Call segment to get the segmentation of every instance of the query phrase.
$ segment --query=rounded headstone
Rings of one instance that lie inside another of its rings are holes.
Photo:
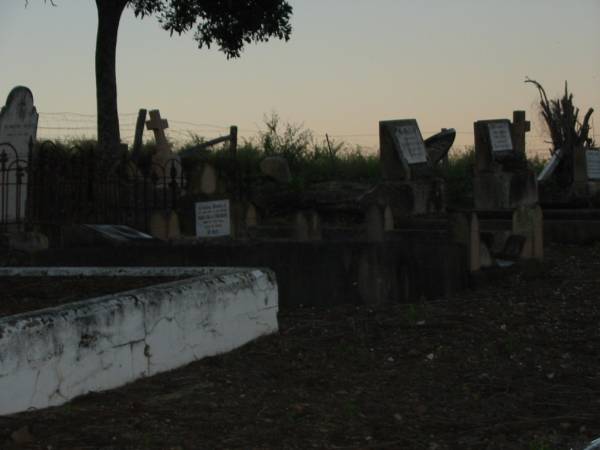
[[[291,182],[292,177],[288,162],[285,158],[277,156],[271,156],[273,157],[268,157],[262,160],[260,164],[260,169],[263,174],[281,183],[287,183]]]

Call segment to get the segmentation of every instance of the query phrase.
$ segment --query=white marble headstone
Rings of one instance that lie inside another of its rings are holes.
[[[195,204],[196,222],[196,237],[205,238],[229,236],[231,233],[230,207],[229,200],[219,200],[217,201],[199,202]]]
[[[8,222],[21,222],[25,217],[27,194],[27,172],[23,170],[21,178],[17,176],[17,169],[23,169],[27,167],[30,141],[35,141],[37,132],[38,114],[33,103],[33,95],[27,87],[17,86],[11,90],[7,98],[6,105],[0,110],[0,156],[6,157],[6,167],[8,172],[3,174],[4,178],[2,197],[0,205],[4,215],[2,219]],[[17,182],[20,178],[21,185],[17,186]]]
[[[19,86],[12,89],[9,94],[5,105],[0,112],[0,143],[7,143],[13,146],[16,151],[16,155],[18,158],[26,161],[28,156],[30,138],[35,141],[36,137],[38,120],[38,114],[33,103],[33,95],[27,87]]]

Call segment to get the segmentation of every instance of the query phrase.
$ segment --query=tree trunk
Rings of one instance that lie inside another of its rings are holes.
[[[98,144],[103,155],[110,156],[117,156],[120,142],[120,136],[117,99],[116,72],[116,50],[118,30],[120,19],[128,0],[96,0],[98,15],[98,24],[95,59],[97,107],[97,122]]]

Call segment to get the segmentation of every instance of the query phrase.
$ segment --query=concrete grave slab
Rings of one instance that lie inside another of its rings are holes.
[[[0,276],[162,276],[190,276],[188,278],[22,314],[0,318],[0,414],[9,414],[31,409],[59,405],[79,395],[118,387],[134,380],[176,368],[198,359],[232,350],[258,337],[277,331],[278,292],[274,274],[266,269],[180,267],[30,268],[0,268]]]

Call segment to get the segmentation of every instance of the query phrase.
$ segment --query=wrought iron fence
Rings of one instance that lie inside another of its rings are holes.
[[[186,188],[186,180],[179,160],[173,159],[161,165],[151,163],[137,164],[126,154],[116,159],[104,158],[93,150],[76,147],[65,149],[48,141],[40,144],[34,150],[31,143],[27,160],[19,159],[13,145],[0,143],[0,231],[11,229],[23,229],[37,225],[55,225],[85,223],[106,223],[126,225],[147,231],[150,217],[153,212],[176,209],[178,200]]]

